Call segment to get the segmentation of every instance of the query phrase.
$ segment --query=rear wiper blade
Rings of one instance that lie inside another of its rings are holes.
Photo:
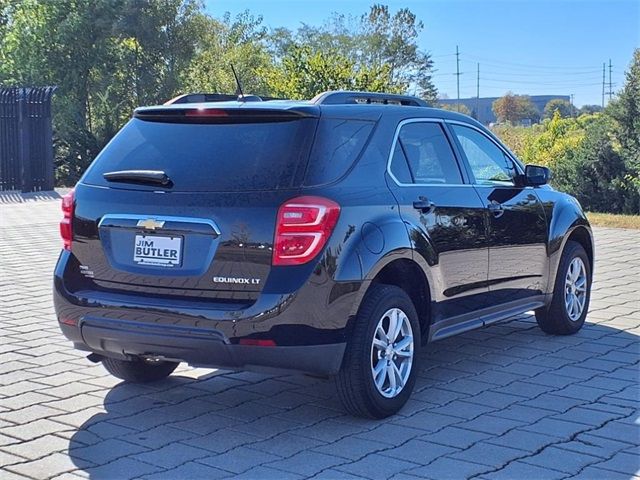
[[[103,176],[107,181],[114,182],[121,182],[147,184],[166,186],[172,185],[172,181],[164,171],[158,170],[122,170],[122,171],[103,172]]]

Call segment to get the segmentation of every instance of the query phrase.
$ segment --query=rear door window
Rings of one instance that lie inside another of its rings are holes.
[[[392,160],[391,169],[392,173],[400,183],[427,184],[462,184],[463,180],[455,156],[440,124],[436,122],[411,122],[402,127],[398,136]]]
[[[155,187],[107,182],[102,173],[121,170],[163,170],[173,182],[173,191],[254,191],[295,188],[301,185],[318,119],[307,118],[280,122],[229,124],[192,124],[152,122],[134,118],[117,134],[96,159],[83,178],[83,183],[112,187],[150,189]]]

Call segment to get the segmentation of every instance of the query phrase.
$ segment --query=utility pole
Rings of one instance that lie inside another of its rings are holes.
[[[611,102],[613,93],[612,86],[613,86],[612,81],[612,66],[611,59],[609,59],[609,93],[608,91],[609,97],[609,102]]]
[[[456,108],[459,113],[460,110],[460,84],[459,80],[461,75],[459,69],[459,50],[457,44],[456,47],[456,69],[457,91],[457,99]]]
[[[605,102],[605,79],[606,63],[603,63],[602,80],[602,107],[604,110]]]
[[[479,98],[480,88],[479,84],[480,80],[480,65],[481,64],[477,63],[477,85],[476,106],[476,114],[475,116],[476,120],[479,120]]]
[[[574,93],[570,94],[571,116],[571,117],[575,117],[574,99]]]

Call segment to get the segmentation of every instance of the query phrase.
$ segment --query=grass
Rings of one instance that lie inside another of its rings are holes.
[[[628,215],[614,214],[591,212],[587,212],[587,216],[592,226],[596,226],[617,228],[640,229],[640,215]]]

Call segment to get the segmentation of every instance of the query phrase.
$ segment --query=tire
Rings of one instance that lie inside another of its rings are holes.
[[[538,325],[545,332],[550,334],[565,335],[574,334],[581,329],[585,321],[589,305],[592,277],[591,266],[587,255],[582,245],[574,241],[569,241],[566,245],[561,257],[556,276],[552,300],[549,306],[536,310],[535,314]],[[578,276],[576,281],[568,279],[570,269]],[[575,287],[581,283],[579,279],[582,275],[584,279],[584,290]],[[576,297],[573,303],[569,299],[571,292],[575,292]],[[583,270],[579,268],[581,263]]]
[[[168,377],[177,367],[179,363],[166,361],[147,361],[139,358],[132,360],[121,360],[107,357],[103,357],[102,363],[106,370],[112,375],[128,382],[137,383],[145,383],[157,381]]]
[[[336,378],[336,384],[339,397],[346,411],[355,416],[379,419],[395,414],[404,406],[411,394],[415,384],[418,365],[417,353],[420,345],[420,327],[416,310],[409,296],[399,287],[374,283],[366,294],[356,316],[351,337],[346,349],[342,367]],[[396,324],[402,324],[394,343],[386,350],[381,346],[387,343],[386,329],[390,330],[391,322],[395,320]],[[373,368],[375,363],[380,372],[377,377],[380,387],[375,384]],[[393,372],[394,388],[391,382],[392,378],[388,372]],[[374,346],[374,336],[378,338]],[[383,330],[378,330],[379,323]],[[411,335],[411,341],[406,340]]]

